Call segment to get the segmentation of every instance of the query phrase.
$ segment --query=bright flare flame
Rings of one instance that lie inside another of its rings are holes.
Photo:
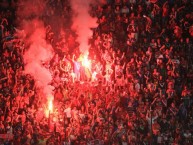
[[[49,100],[48,109],[51,114],[53,111],[53,103],[51,99]]]
[[[51,99],[48,100],[48,105],[46,111],[45,109],[45,114],[48,119],[50,113],[53,113],[53,100]]]
[[[84,67],[89,69],[90,71],[91,65],[90,59],[89,61],[87,55],[84,55],[82,60],[82,64]]]

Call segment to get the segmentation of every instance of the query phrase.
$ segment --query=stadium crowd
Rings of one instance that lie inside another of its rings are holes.
[[[92,28],[93,32],[93,36],[89,39],[90,46],[88,59],[91,61],[91,67],[86,67],[82,62],[83,57],[78,48],[76,37],[73,33],[66,34],[64,43],[53,31],[52,25],[47,24],[46,35],[47,42],[53,46],[55,53],[50,62],[42,64],[42,66],[48,68],[52,75],[53,79],[50,83],[54,88],[54,111],[49,118],[44,115],[46,98],[42,96],[42,91],[36,84],[36,80],[29,74],[24,74],[25,66],[23,56],[27,48],[25,41],[19,38],[16,32],[17,28],[15,9],[17,4],[13,0],[9,3],[4,2],[2,6],[0,17],[1,22],[0,33],[1,40],[0,75],[0,144],[12,145],[77,144],[146,145],[152,144],[155,145],[191,145],[193,141],[193,83],[193,46],[192,42],[193,34],[193,2],[190,0],[162,0],[158,1],[154,0],[107,0],[100,6],[91,5],[91,9],[90,14],[98,19],[98,28]],[[64,0],[61,15],[69,18],[72,12],[68,0]],[[57,6],[61,4],[63,0],[50,3],[50,15],[58,12]]]

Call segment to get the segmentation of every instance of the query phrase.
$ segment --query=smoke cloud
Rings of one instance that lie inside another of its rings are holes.
[[[32,24],[35,24],[34,29],[35,29],[34,31],[28,39],[29,42],[31,42],[31,44],[28,50],[25,52],[24,57],[24,62],[26,63],[25,68],[25,73],[30,74],[35,78],[38,83],[38,86],[42,88],[45,95],[51,95],[54,88],[50,85],[49,84],[52,80],[52,76],[49,70],[42,65],[43,63],[48,61],[52,58],[53,54],[53,51],[51,45],[47,44],[45,40],[45,32],[44,25],[39,21],[34,20],[33,22],[32,20]]]
[[[25,68],[24,72],[33,76],[36,82],[37,86],[43,89],[43,92],[46,97],[52,97],[52,92],[54,88],[50,85],[49,84],[52,80],[52,76],[49,70],[43,66],[43,62],[49,61],[52,58],[53,54],[53,50],[51,46],[52,45],[47,44],[46,41],[46,33],[44,23],[41,18],[43,17],[45,12],[46,6],[44,1],[42,0],[28,0],[22,1],[23,0],[19,1],[19,6],[17,11],[17,15],[20,19],[19,23],[20,25],[20,29],[23,29],[26,35],[25,40],[26,46],[29,46],[28,47],[24,55],[24,58]],[[49,98],[52,99],[54,98]]]
[[[90,16],[89,12],[90,6],[90,4],[93,4],[93,0],[71,0],[71,6],[74,13],[73,18],[72,17],[73,22],[72,29],[76,31],[77,35],[78,35],[77,40],[79,42],[80,46],[79,46],[81,53],[88,52],[89,48],[88,40],[92,35],[92,30],[89,28],[93,28],[97,26],[96,19]]]

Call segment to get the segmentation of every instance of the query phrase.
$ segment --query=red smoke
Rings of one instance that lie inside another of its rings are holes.
[[[34,28],[34,31],[28,39],[28,40],[31,44],[29,48],[25,53],[24,55],[25,69],[25,73],[29,73],[30,74],[38,81],[38,85],[43,88],[44,93],[48,95],[52,94],[53,87],[49,85],[48,85],[51,81],[52,80],[52,76],[49,70],[42,65],[43,63],[48,61],[52,58],[53,54],[52,48],[51,45],[47,44],[45,40],[45,29],[42,23],[34,20],[31,24],[36,25]]]
[[[89,14],[90,4],[94,3],[93,2],[92,0],[80,1],[82,0],[71,0],[71,6],[74,13],[73,19],[73,23],[72,28],[73,29],[75,30],[78,36],[77,41],[79,42],[80,46],[80,51],[83,52],[88,51],[89,47],[88,42],[89,39],[92,35],[92,31],[93,30],[89,29],[97,26],[96,19],[90,16]]]
[[[49,70],[43,66],[43,63],[48,61],[52,58],[53,54],[53,50],[51,46],[52,45],[47,44],[45,38],[46,40],[46,33],[44,23],[42,19],[42,18],[45,14],[46,10],[46,2],[43,0],[32,0],[34,1],[28,0],[20,0],[18,3],[17,16],[19,21],[18,22],[21,30],[22,29],[26,35],[25,40],[26,46],[28,46],[27,50],[25,51],[24,58],[25,68],[24,72],[33,76],[36,82],[36,86],[43,89],[43,90],[45,97],[52,97],[52,92],[54,88],[50,85],[49,84],[52,80],[52,76]]]

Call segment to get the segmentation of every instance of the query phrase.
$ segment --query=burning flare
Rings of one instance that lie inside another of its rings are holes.
[[[53,111],[53,102],[50,98],[48,105],[48,109],[51,114]]]
[[[48,100],[48,105],[46,111],[45,109],[45,114],[47,118],[49,117],[50,113],[53,113],[53,100],[51,99]]]
[[[84,55],[83,58],[82,62],[82,66],[84,66],[84,67],[89,69],[89,71],[91,67],[91,63],[90,60],[89,60],[87,55]]]

